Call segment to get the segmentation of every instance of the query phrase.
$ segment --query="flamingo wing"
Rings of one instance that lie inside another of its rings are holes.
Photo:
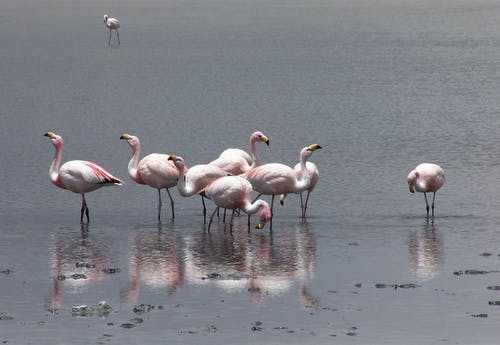
[[[60,179],[62,183],[67,189],[77,193],[86,193],[97,189],[103,186],[115,184],[119,185],[123,184],[123,181],[117,178],[101,167],[94,163],[80,160],[73,160],[62,165],[59,171]]]

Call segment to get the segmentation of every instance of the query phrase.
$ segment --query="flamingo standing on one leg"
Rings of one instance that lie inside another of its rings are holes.
[[[209,183],[216,179],[227,175],[227,172],[216,166],[208,164],[202,164],[193,166],[186,171],[185,168],[185,162],[182,157],[174,155],[170,155],[169,160],[173,161],[178,170],[178,178],[177,187],[180,194],[185,197],[189,197],[196,194],[200,194],[202,198],[204,221],[206,221],[206,208],[203,195],[201,194],[204,189]]]
[[[91,192],[104,186],[115,185],[120,185],[124,182],[111,174],[101,167],[91,162],[80,160],[75,160],[69,161],[60,166],[64,142],[62,137],[52,132],[48,132],[44,134],[50,139],[56,150],[54,158],[49,171],[49,176],[52,183],[60,188],[69,190],[82,195],[82,199],[81,216],[80,220],[83,224],[83,217],[85,213],[88,223],[89,221],[89,210],[85,198],[85,193]]]
[[[158,190],[158,221],[161,221],[161,211],[162,203],[160,190],[164,188],[166,189],[170,200],[172,219],[175,219],[174,201],[170,193],[169,188],[176,186],[178,177],[178,170],[172,161],[168,160],[169,155],[163,154],[153,153],[146,156],[139,161],[140,151],[140,141],[138,137],[128,134],[123,134],[119,139],[126,140],[133,151],[133,155],[128,165],[128,171],[130,176],[136,183],[148,185]]]
[[[299,179],[292,168],[286,165],[279,163],[270,163],[262,165],[250,170],[244,175],[251,183],[255,191],[265,195],[272,195],[271,208],[272,213],[275,196],[281,194],[280,203],[283,204],[285,198],[288,193],[299,193],[308,189],[311,182],[311,178],[306,167],[306,161],[317,149],[321,149],[321,145],[313,144],[303,148],[300,153],[300,164],[303,178]]]
[[[434,205],[436,192],[441,188],[445,181],[445,177],[444,170],[439,165],[431,163],[421,163],[412,171],[411,171],[407,177],[407,181],[409,186],[409,190],[412,194],[416,191],[424,194],[425,201],[426,203],[427,219],[429,219],[429,205],[426,193],[432,192],[433,196],[431,208],[432,210],[432,221],[434,218]]]
[[[209,164],[217,166],[223,169],[231,175],[239,175],[261,164],[259,156],[257,152],[256,145],[257,142],[265,142],[269,147],[269,138],[259,131],[256,131],[250,135],[249,145],[251,156],[246,152],[237,148],[230,148],[223,151],[216,160],[211,161]]]
[[[118,20],[118,19],[110,17],[106,14],[104,16],[104,21],[105,25],[109,28],[109,32],[108,45],[111,45],[111,34],[112,30],[115,30],[117,35],[118,45],[120,45],[120,40],[119,35],[118,28],[120,28],[120,23]]]
[[[211,215],[208,227],[208,232],[218,207],[220,207],[233,210],[233,216],[236,209],[240,209],[249,215],[256,213],[260,211],[259,218],[259,222],[256,228],[262,230],[266,223],[271,217],[271,212],[268,204],[263,200],[258,200],[252,203],[251,199],[253,188],[249,181],[242,177],[238,176],[226,176],[217,179],[210,183],[205,189],[205,195],[215,203],[217,207],[215,211]],[[231,216],[230,229],[232,229],[233,219]]]

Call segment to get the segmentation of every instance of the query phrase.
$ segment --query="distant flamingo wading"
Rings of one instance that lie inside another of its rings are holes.
[[[306,167],[306,161],[317,149],[321,149],[321,145],[313,144],[303,148],[300,152],[300,162],[302,178],[298,178],[296,174],[292,168],[286,165],[279,163],[270,163],[262,165],[250,170],[242,176],[247,178],[252,185],[254,190],[261,194],[268,195],[272,195],[271,212],[273,208],[275,195],[281,195],[280,202],[282,205],[287,194],[292,193],[300,193],[308,189],[311,182],[311,178]]]
[[[133,151],[133,155],[128,165],[128,171],[132,180],[139,184],[144,184],[149,186],[158,190],[158,221],[161,221],[161,207],[162,209],[161,189],[166,189],[170,200],[172,219],[175,219],[174,205],[174,201],[168,188],[176,186],[179,173],[177,168],[169,158],[170,156],[166,154],[153,153],[146,156],[139,161],[140,153],[140,141],[138,137],[130,134],[123,134],[119,139],[126,140]]]
[[[101,167],[91,162],[80,160],[75,160],[69,161],[60,166],[64,142],[62,137],[52,132],[48,132],[44,134],[50,139],[56,150],[54,158],[49,171],[49,176],[52,183],[58,187],[69,190],[82,195],[81,217],[79,221],[83,222],[84,213],[86,216],[87,222],[89,222],[89,210],[85,198],[85,193],[91,192],[104,186],[115,185],[120,185],[124,182],[111,174]]]
[[[411,171],[407,177],[407,181],[409,186],[409,190],[412,194],[416,191],[424,194],[425,201],[426,203],[427,219],[429,219],[429,204],[427,198],[427,193],[433,192],[433,197],[431,207],[432,212],[431,216],[434,220],[434,205],[436,192],[442,187],[445,182],[445,177],[444,170],[439,165],[431,163],[421,163],[412,171]]]
[[[256,228],[259,229],[263,229],[265,225],[271,218],[271,212],[268,204],[263,200],[257,200],[254,202],[251,201],[253,188],[249,181],[242,177],[238,176],[227,176],[216,179],[205,188],[205,195],[215,203],[217,207],[210,217],[208,228],[209,229],[218,208],[232,209],[233,212],[230,223],[230,227],[232,228],[233,222],[234,210],[239,209],[250,215],[259,212],[259,222]]]
[[[269,147],[269,138],[260,131],[256,131],[251,134],[249,141],[249,145],[251,156],[246,152],[237,148],[230,148],[223,151],[216,160],[211,161],[209,164],[217,166],[223,169],[231,175],[239,175],[244,173],[251,169],[261,165],[260,158],[257,152],[256,145],[257,142],[263,142]]]
[[[108,27],[109,31],[108,45],[111,45],[111,40],[112,30],[115,30],[117,37],[117,41],[119,46],[120,44],[120,39],[118,30],[120,27],[120,23],[117,18],[109,17],[106,13],[104,16],[104,22],[107,27]]]
[[[303,192],[300,192],[300,199],[302,215],[302,218],[306,218],[306,213],[310,194],[314,189],[318,182],[319,178],[319,172],[315,164],[311,162],[307,161],[306,164],[306,168],[310,176],[310,184],[307,189],[307,194],[304,203],[303,196]],[[294,168],[294,172],[295,172],[298,180],[302,179],[302,175],[301,164],[297,163]]]

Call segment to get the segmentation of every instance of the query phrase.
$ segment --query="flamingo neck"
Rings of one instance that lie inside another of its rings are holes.
[[[57,186],[61,188],[65,189],[65,187],[62,183],[59,173],[59,169],[61,161],[62,154],[63,148],[63,144],[59,144],[55,146],[56,149],[53,161],[50,167],[49,172],[49,177],[52,183]]]
[[[306,166],[307,159],[304,154],[301,154],[300,159],[300,164],[302,176],[300,179],[296,179],[296,192],[298,193],[306,190],[310,187],[311,177],[308,170]]]
[[[178,190],[180,194],[184,197],[188,197],[194,194],[192,191],[187,188],[186,181],[185,166],[183,165],[177,167],[179,172],[177,184]]]
[[[249,145],[250,146],[250,150],[252,157],[252,163],[251,168],[253,168],[258,166],[261,164],[259,155],[256,148],[256,144],[257,140],[252,135],[252,139],[251,137]]]
[[[133,155],[128,165],[128,172],[131,179],[140,184],[144,184],[140,175],[138,171],[138,165],[140,153],[140,142],[138,142],[133,146],[132,147],[133,151]]]
[[[264,200],[258,199],[253,204],[249,202],[245,205],[244,206],[243,211],[249,215],[257,213],[260,209],[264,207],[265,203],[266,204]]]

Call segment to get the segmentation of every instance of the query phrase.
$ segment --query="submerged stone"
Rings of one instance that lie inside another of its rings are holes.
[[[118,268],[105,268],[101,270],[103,271],[102,272],[109,274],[114,274],[120,272],[120,269]]]
[[[133,312],[137,314],[140,314],[150,312],[150,310],[154,309],[154,306],[149,304],[140,304],[133,307]]]
[[[94,308],[92,306],[84,305],[81,305],[77,306],[73,306],[71,310],[72,310],[72,315],[74,316],[87,317],[92,316],[94,312]]]
[[[14,317],[7,313],[3,312],[1,313],[0,314],[0,320],[4,321],[5,320],[14,320]]]

